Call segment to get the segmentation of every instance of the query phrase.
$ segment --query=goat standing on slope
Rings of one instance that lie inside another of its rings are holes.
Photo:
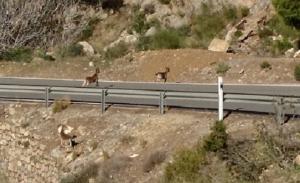
[[[77,137],[73,135],[71,135],[71,130],[72,132],[73,128],[69,126],[61,124],[62,125],[58,125],[58,133],[60,137],[61,142],[61,146],[65,146],[62,144],[64,144],[63,142],[67,140],[68,141],[70,146],[73,147],[76,145],[75,141],[73,140]]]
[[[156,81],[162,81],[162,79],[165,83],[167,80],[167,75],[170,71],[170,68],[169,67],[165,67],[165,71],[163,72],[159,72],[155,73],[156,79]]]
[[[86,77],[85,80],[82,85],[83,87],[88,85],[92,83],[96,83],[96,86],[98,86],[98,75],[100,72],[99,68],[97,67],[94,74],[91,76]]]

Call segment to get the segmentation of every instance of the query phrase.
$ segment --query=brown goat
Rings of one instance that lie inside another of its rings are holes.
[[[169,67],[165,67],[165,71],[163,72],[159,72],[155,73],[156,79],[158,81],[162,81],[162,79],[165,83],[167,80],[167,75],[170,71],[170,68]]]
[[[96,86],[98,86],[98,75],[100,72],[99,68],[97,67],[94,74],[91,76],[86,77],[84,82],[83,82],[82,86],[86,86],[92,83],[96,83]]]

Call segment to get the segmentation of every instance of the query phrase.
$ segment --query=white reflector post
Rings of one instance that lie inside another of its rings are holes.
[[[218,106],[219,104],[218,108],[218,112],[219,116],[218,120],[221,121],[223,120],[223,99],[224,101],[223,96],[223,79],[222,77],[218,77]]]

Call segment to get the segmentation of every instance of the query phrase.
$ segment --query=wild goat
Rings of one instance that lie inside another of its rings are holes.
[[[98,75],[100,72],[99,68],[97,67],[94,74],[91,76],[86,77],[82,85],[82,87],[86,86],[92,83],[96,83],[96,86],[98,86]]]
[[[72,127],[66,125],[60,124],[62,125],[58,125],[58,133],[60,137],[61,142],[61,146],[64,146],[63,143],[66,139],[67,140],[69,141],[69,145],[72,147],[74,147],[76,144],[74,140],[75,137],[76,139],[76,136],[70,134],[73,129]]]
[[[169,67],[165,67],[165,71],[163,72],[159,72],[155,73],[156,79],[156,81],[162,81],[162,79],[165,83],[167,80],[167,75],[170,71],[170,68]]]

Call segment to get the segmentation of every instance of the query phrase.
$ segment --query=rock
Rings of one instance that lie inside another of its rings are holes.
[[[58,159],[63,157],[64,156],[64,152],[58,147],[54,149],[50,152],[50,154],[51,156]]]
[[[293,58],[300,58],[300,50],[299,50],[294,54]]]
[[[12,107],[11,106],[8,110],[9,115],[14,115],[16,112],[16,110]]]
[[[96,141],[92,140],[88,140],[87,144],[87,148],[89,152],[91,152],[97,148],[98,144]]]
[[[228,32],[225,37],[225,41],[229,43],[233,40],[233,37],[235,33],[237,30],[235,27],[230,30]]]
[[[90,61],[92,62],[89,62],[89,67],[94,67],[94,62]]]
[[[73,152],[69,153],[65,158],[65,162],[67,163],[69,163],[74,160],[75,160],[77,156],[75,152]]]
[[[148,37],[155,35],[157,31],[156,26],[155,28],[154,26],[150,28],[146,31],[145,36]]]
[[[244,74],[245,70],[244,72],[244,69],[241,69],[239,72],[239,74]]]
[[[294,48],[290,48],[292,49],[288,49],[285,53],[285,56],[289,58],[294,56],[295,52],[295,49]]]
[[[277,36],[272,36],[272,40],[275,41],[282,41],[283,40],[283,36],[281,35]]]
[[[87,42],[86,41],[82,41],[77,43],[83,47],[83,49],[84,53],[89,56],[91,56],[95,54],[94,48]]]
[[[212,51],[223,52],[227,52],[228,49],[230,45],[229,44],[227,41],[215,38],[210,44],[208,48],[208,50]]]
[[[295,159],[294,158],[294,163],[299,166],[300,166],[300,155],[297,155]]]

